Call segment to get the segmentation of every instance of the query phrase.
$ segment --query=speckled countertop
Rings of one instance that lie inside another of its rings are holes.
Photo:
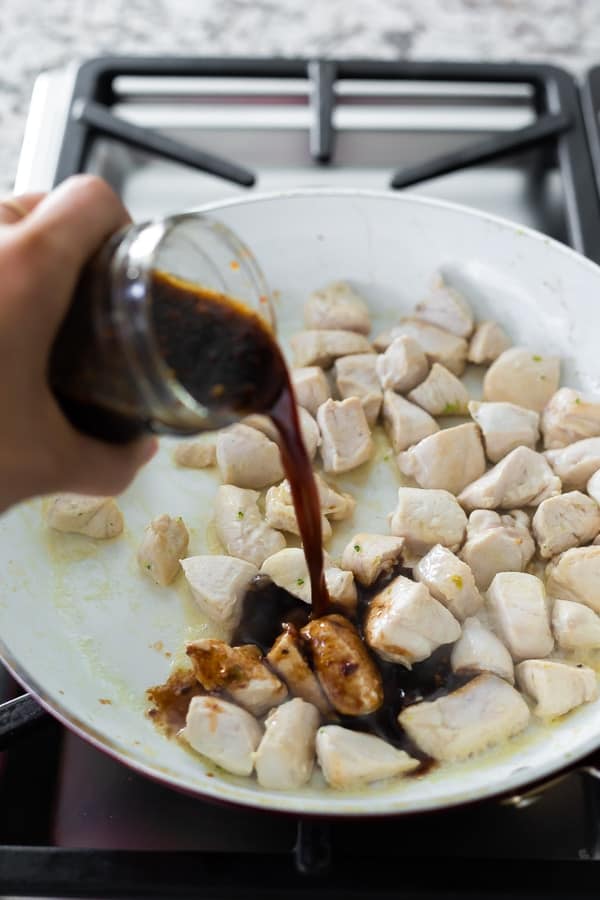
[[[9,190],[14,176],[32,85],[39,70],[102,54],[296,55],[355,56],[394,59],[443,59],[548,60],[579,73],[600,59],[600,2],[596,0],[311,0],[99,0],[0,0],[0,119],[2,138],[0,145],[0,190]]]

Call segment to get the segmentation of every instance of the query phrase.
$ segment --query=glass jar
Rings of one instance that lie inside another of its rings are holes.
[[[156,304],[162,303],[154,278],[157,272],[231,298],[257,313],[274,329],[274,319],[267,284],[251,252],[227,226],[207,216],[191,213],[127,227],[113,236],[87,267],[82,275],[71,306],[51,352],[49,378],[51,386],[67,417],[77,428],[101,439],[118,442],[129,440],[144,431],[185,435],[223,427],[238,418],[234,413],[197,402],[177,377],[176,367],[168,364],[161,350],[156,327]]]

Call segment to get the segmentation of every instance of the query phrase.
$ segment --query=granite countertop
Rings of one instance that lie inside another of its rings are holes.
[[[265,55],[307,55],[376,57],[390,59],[424,59],[547,60],[580,73],[600,59],[600,3],[593,0],[320,0],[312,3],[308,0],[104,0],[93,4],[85,0],[4,0],[0,5],[2,20],[0,31],[0,122],[2,130],[0,149],[0,191],[9,191],[16,167],[32,86],[39,71],[100,54]]]

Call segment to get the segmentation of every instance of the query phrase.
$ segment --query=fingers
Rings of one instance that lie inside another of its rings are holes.
[[[37,206],[46,195],[42,192],[12,196],[8,196],[4,198],[0,199],[0,225],[12,225],[24,218]]]

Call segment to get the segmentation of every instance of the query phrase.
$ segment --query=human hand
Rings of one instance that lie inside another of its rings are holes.
[[[156,440],[144,437],[123,446],[110,445],[81,434],[66,420],[47,382],[49,352],[69,305],[83,266],[114,232],[130,221],[127,211],[106,183],[92,176],[73,176],[48,195],[32,194],[0,201],[0,424],[0,511],[25,498],[59,490],[112,496],[123,490],[138,470],[155,452]]]

